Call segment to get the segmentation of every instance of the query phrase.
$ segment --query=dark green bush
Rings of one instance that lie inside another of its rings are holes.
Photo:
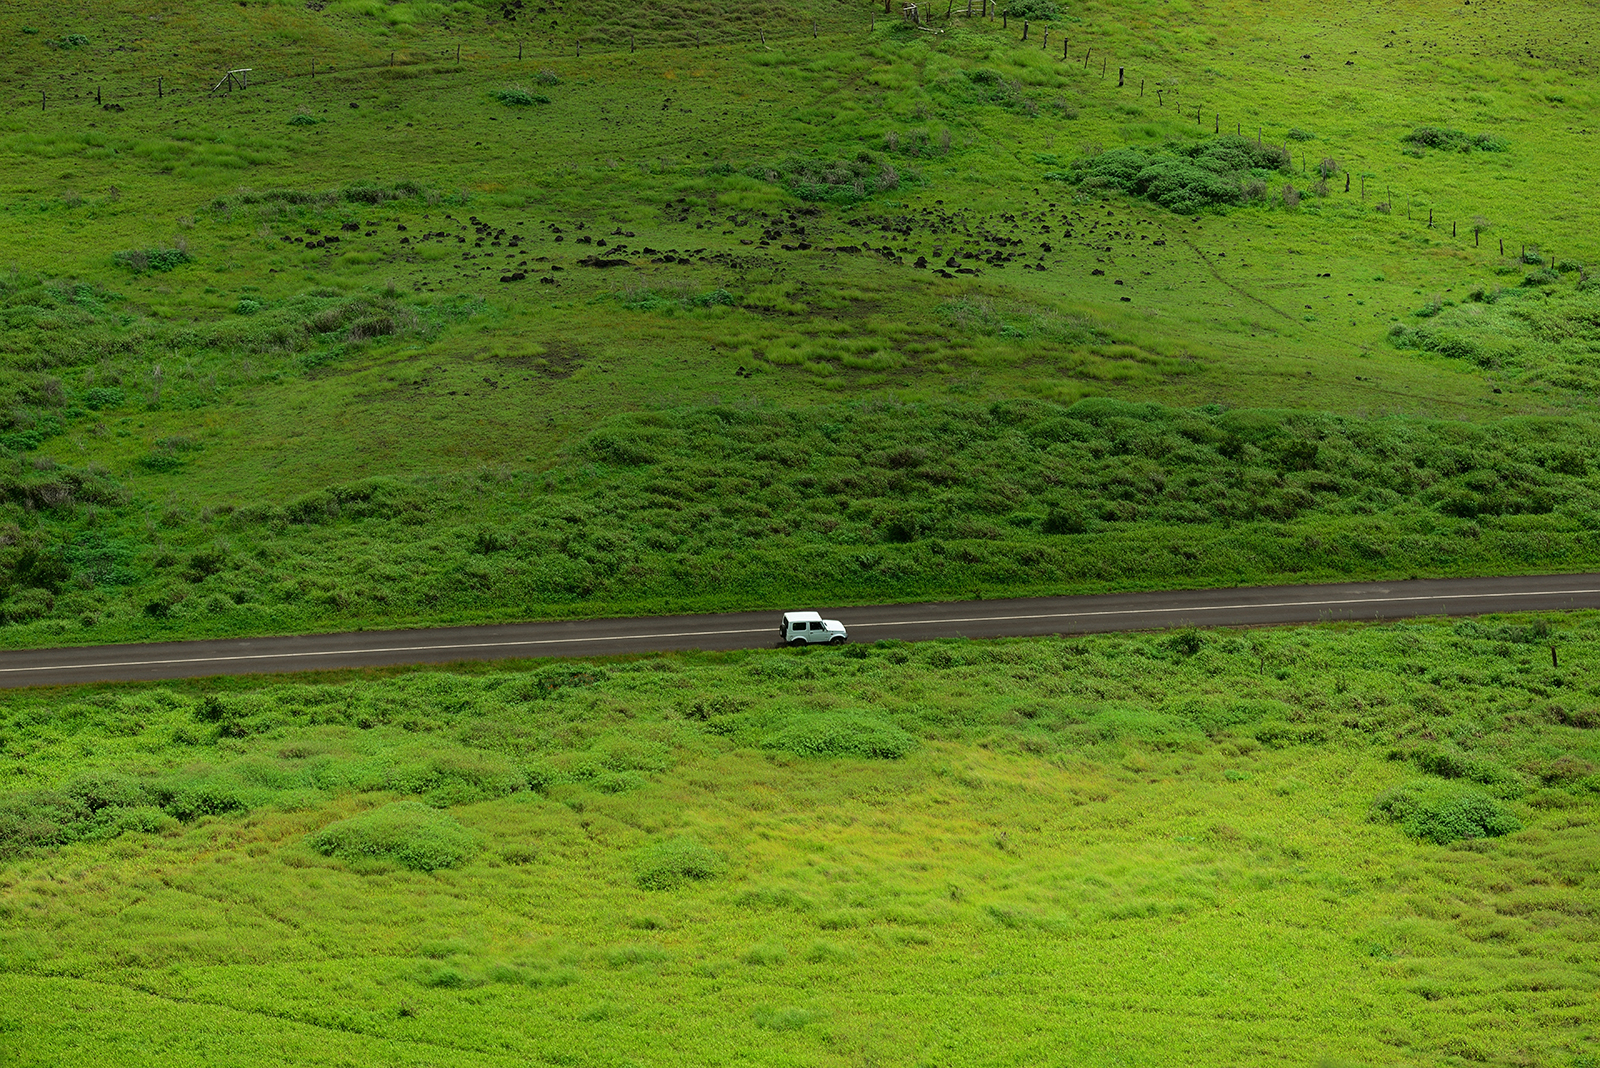
[[[878,193],[893,191],[905,184],[917,184],[921,178],[913,171],[902,172],[892,163],[869,152],[862,152],[850,160],[791,157],[772,165],[756,165],[746,169],[746,174],[762,180],[780,183],[799,199],[848,205],[864,200]]]
[[[202,817],[247,811],[249,807],[238,783],[210,778],[187,779],[181,778],[153,783],[148,789],[149,795],[158,807],[171,816],[183,822],[188,822]]]
[[[124,403],[126,395],[122,389],[111,387],[93,387],[84,392],[82,399],[84,407],[94,411],[119,407]]]
[[[1508,150],[1509,144],[1505,139],[1489,134],[1469,135],[1456,129],[1427,126],[1420,126],[1401,138],[1402,142],[1421,148],[1431,148],[1447,151],[1469,152],[1474,150],[1499,152]]]
[[[154,473],[171,473],[179,470],[185,465],[182,457],[170,451],[159,451],[142,456],[136,461],[139,467]]]
[[[9,860],[37,849],[59,847],[76,842],[112,839],[126,832],[159,833],[177,825],[172,816],[146,803],[144,789],[134,781],[108,774],[81,777],[59,792],[41,792],[0,800],[0,860]]]
[[[663,890],[676,888],[688,882],[705,880],[719,876],[727,865],[723,856],[695,839],[681,836],[655,842],[639,851],[634,861],[635,879],[640,887],[647,890]]]
[[[310,847],[323,855],[358,861],[367,860],[390,861],[412,870],[427,871],[458,866],[478,851],[477,837],[447,813],[415,801],[400,801],[328,825],[308,838]]]
[[[1412,784],[1394,788],[1379,796],[1373,803],[1369,817],[1375,821],[1396,824],[1407,834],[1418,839],[1444,845],[1460,840],[1503,836],[1521,829],[1520,821],[1498,801],[1479,790],[1454,782]]]
[[[1512,787],[1519,785],[1519,778],[1515,773],[1494,761],[1473,757],[1450,748],[1428,747],[1419,750],[1412,755],[1413,761],[1420,770],[1447,779],[1464,779],[1489,786]]]
[[[192,262],[193,258],[186,250],[162,248],[146,248],[123,251],[115,254],[113,258],[118,264],[127,267],[137,273],[169,271],[183,264]]]
[[[1005,9],[1010,18],[1031,21],[1047,21],[1060,17],[1060,6],[1053,0],[1008,0]]]
[[[1042,532],[1051,535],[1083,534],[1087,529],[1087,524],[1081,509],[1074,507],[1065,507],[1051,506],[1047,511],[1042,524]]]
[[[1091,188],[1111,188],[1151,200],[1179,214],[1190,214],[1244,202],[1248,188],[1260,183],[1263,172],[1279,170],[1288,165],[1288,154],[1278,146],[1260,146],[1246,138],[1230,135],[1180,146],[1167,153],[1153,153],[1137,148],[1118,148],[1081,158],[1065,173],[1052,172],[1046,177],[1075,182]]]
[[[917,747],[917,739],[894,725],[862,714],[846,713],[814,713],[791,718],[778,730],[761,739],[760,748],[807,756],[833,757],[850,756],[867,759],[899,759]]]
[[[550,98],[541,94],[531,93],[522,87],[510,87],[492,91],[490,95],[501,103],[511,106],[527,106],[550,103]]]

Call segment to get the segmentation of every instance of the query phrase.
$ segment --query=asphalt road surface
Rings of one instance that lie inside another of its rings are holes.
[[[1198,626],[1249,626],[1343,620],[1387,620],[1423,616],[1462,616],[1513,611],[1600,608],[1600,574],[1582,574],[1242,588],[819,609],[824,617],[842,620],[853,642],[1067,634]],[[514,658],[608,655],[694,649],[725,650],[777,645],[779,610],[760,612],[595,620],[86,647],[0,652],[0,687],[179,678]]]

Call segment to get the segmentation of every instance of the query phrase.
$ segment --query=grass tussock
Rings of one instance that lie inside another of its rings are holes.
[[[458,866],[475,852],[477,844],[473,836],[447,813],[415,801],[400,801],[328,825],[306,840],[312,849],[324,855],[350,861],[389,861],[414,871],[431,871]]]

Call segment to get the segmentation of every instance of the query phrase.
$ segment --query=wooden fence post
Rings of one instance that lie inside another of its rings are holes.
[[[1028,39],[1029,24],[1026,19],[1024,23],[1021,40],[1024,42]]]
[[[1119,78],[1118,87],[1121,88],[1124,86],[1125,68],[1119,66]]]

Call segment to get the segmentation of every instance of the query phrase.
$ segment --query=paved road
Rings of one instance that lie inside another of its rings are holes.
[[[1600,608],[1600,574],[1583,574],[1243,588],[822,609],[824,616],[845,622],[853,641],[1064,634],[1195,626],[1236,626],[1444,615],[1459,616],[1510,611]],[[578,621],[0,652],[0,687],[177,678],[525,657],[584,656],[691,649],[723,650],[775,645],[778,611]]]

